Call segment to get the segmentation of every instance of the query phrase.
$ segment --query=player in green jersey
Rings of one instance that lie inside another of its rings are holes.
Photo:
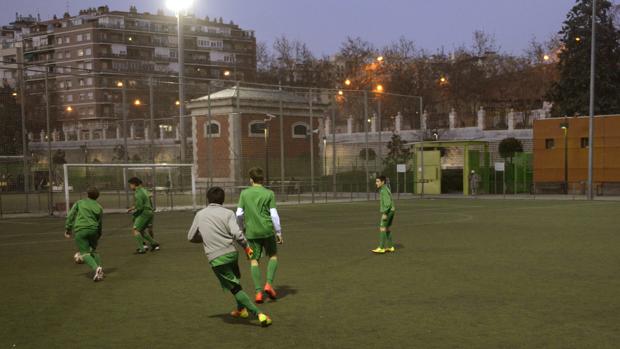
[[[145,254],[145,246],[148,241],[151,251],[160,251],[160,244],[154,239],[152,234],[153,228],[154,213],[150,195],[148,191],[142,186],[142,182],[138,177],[134,177],[128,180],[130,189],[134,191],[134,206],[128,209],[128,212],[132,212],[133,218],[133,222],[132,233],[138,245],[136,252],[138,254]]]
[[[392,238],[391,229],[395,213],[395,207],[392,199],[392,195],[390,190],[386,183],[386,177],[382,175],[376,176],[376,186],[380,194],[380,207],[381,219],[379,224],[380,236],[380,242],[378,247],[371,251],[378,254],[383,254],[387,252],[394,252],[395,250]]]
[[[102,231],[102,217],[103,209],[97,201],[100,192],[95,188],[89,188],[87,191],[88,198],[80,200],[73,205],[66,218],[64,236],[69,239],[73,233],[81,257],[88,266],[92,268],[94,272],[93,281],[97,282],[103,280],[104,274],[100,257],[96,250]]]
[[[240,226],[244,231],[250,247],[255,252],[251,262],[251,273],[256,292],[255,303],[264,303],[263,290],[272,299],[276,299],[277,294],[272,285],[278,265],[277,250],[277,244],[283,243],[280,219],[276,207],[274,192],[262,186],[264,178],[262,168],[254,167],[249,172],[251,186],[241,192],[236,214]],[[259,261],[264,252],[269,258],[267,266],[266,283],[263,287],[261,280],[261,273],[259,267]]]

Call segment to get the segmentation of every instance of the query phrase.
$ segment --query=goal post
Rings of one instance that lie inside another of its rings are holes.
[[[102,194],[108,194],[103,207],[113,206],[111,196],[117,198],[113,202],[117,204],[117,208],[121,210],[121,192],[124,192],[126,207],[130,201],[127,180],[134,175],[141,178],[148,178],[148,183],[144,184],[152,190],[154,209],[161,205],[174,209],[174,199],[181,197],[181,203],[177,203],[177,208],[187,209],[190,201],[187,197],[188,189],[191,197],[191,207],[195,212],[197,205],[197,189],[196,185],[197,167],[193,164],[147,164],[133,163],[109,164],[91,163],[87,164],[79,163],[63,164],[63,183],[65,207],[67,215],[71,207],[71,191],[82,193],[88,186],[96,186]],[[83,169],[73,179],[71,173]],[[165,198],[159,200],[157,196],[158,190]]]

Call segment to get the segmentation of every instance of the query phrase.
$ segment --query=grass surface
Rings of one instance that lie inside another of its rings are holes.
[[[166,213],[156,216],[156,235],[163,247],[161,252],[140,256],[132,255],[135,243],[129,235],[130,217],[126,215],[106,215],[100,249],[107,275],[105,282],[94,284],[87,266],[73,264],[74,243],[62,239],[63,221],[55,218],[0,220],[0,264],[2,309],[0,313],[0,348],[70,348],[81,347],[110,348],[438,348],[472,347],[503,348],[552,348],[617,347],[620,342],[620,264],[619,203],[464,200],[414,200],[397,202],[394,232],[398,252],[394,254],[377,256],[368,251],[377,244],[378,202],[280,207],[286,241],[279,254],[281,261],[275,284],[282,298],[261,306],[274,319],[274,326],[263,330],[255,322],[237,321],[226,315],[235,305],[231,296],[221,290],[199,245],[186,243],[185,237],[192,218],[192,213]],[[247,261],[240,263],[245,290],[253,289]]]

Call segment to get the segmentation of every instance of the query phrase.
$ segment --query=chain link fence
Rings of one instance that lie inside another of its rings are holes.
[[[487,172],[490,184],[483,194],[524,194],[565,193],[584,193],[583,180],[557,181],[554,177],[534,186],[534,162],[531,155],[507,164],[505,171],[494,171],[494,162],[502,161],[497,152],[498,134],[522,131],[529,136],[526,152],[541,150],[546,146],[532,143],[531,125],[542,116],[537,112],[488,107],[455,108],[418,97],[389,93],[389,86],[380,92],[363,86],[331,89],[271,85],[187,76],[184,83],[185,101],[179,101],[179,80],[174,76],[102,74],[85,81],[77,71],[69,79],[83,88],[76,92],[66,84],[69,78],[46,73],[31,77],[23,94],[19,88],[5,87],[0,112],[6,128],[0,147],[0,214],[62,212],[64,206],[62,164],[135,164],[133,174],[144,178],[157,197],[155,204],[161,210],[187,207],[190,175],[181,171],[159,170],[154,174],[148,169],[140,170],[140,164],[195,163],[197,168],[198,204],[205,204],[205,189],[215,184],[226,188],[228,204],[235,204],[240,191],[247,186],[249,169],[256,166],[265,169],[266,185],[272,188],[281,202],[316,202],[375,199],[374,179],[377,174],[387,174],[394,192],[401,197],[418,195],[419,168],[414,163],[411,149],[414,142],[472,139],[485,141],[488,132],[491,147]],[[71,200],[79,199],[88,185],[98,186],[105,193],[101,200],[107,208],[121,209],[131,205],[124,186],[125,178],[117,171],[80,169],[71,174]],[[604,178],[597,185],[597,195],[616,195],[615,167],[603,168]],[[454,182],[463,181],[465,164],[457,156],[449,165],[441,164],[443,170],[454,170]],[[570,156],[582,159],[583,141],[574,138]],[[610,148],[604,154],[612,158],[619,153]],[[404,172],[397,172],[397,164],[405,164]],[[441,154],[450,154],[450,149],[443,149]],[[556,136],[556,148],[562,146]],[[565,187],[555,189],[558,182]]]

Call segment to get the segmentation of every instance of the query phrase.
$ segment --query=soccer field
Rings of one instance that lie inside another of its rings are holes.
[[[107,276],[105,282],[93,283],[87,266],[73,264],[74,242],[63,239],[63,219],[53,218],[0,220],[0,264],[2,309],[0,313],[0,348],[436,348],[554,348],[617,347],[620,342],[620,244],[618,202],[603,202],[467,200],[397,200],[397,213],[393,230],[398,252],[374,256],[368,251],[377,245],[378,202],[280,206],[285,242],[279,253],[281,263],[274,283],[281,297],[260,307],[273,318],[273,326],[261,329],[256,322],[233,319],[226,314],[235,306],[231,295],[222,291],[200,246],[185,241],[192,214],[175,212],[159,214],[156,218],[156,236],[162,244],[162,252],[133,256],[134,242],[129,233],[130,215],[111,214],[104,217],[104,234],[99,246]],[[244,288],[253,294],[248,261],[240,261]]]

